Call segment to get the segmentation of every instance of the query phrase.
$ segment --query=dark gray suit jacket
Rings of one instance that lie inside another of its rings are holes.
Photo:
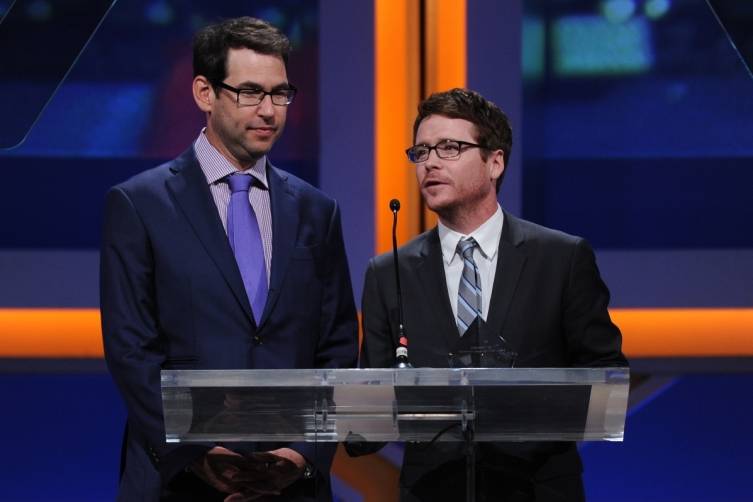
[[[584,240],[525,221],[505,212],[496,273],[487,320],[491,332],[501,334],[519,355],[516,362],[517,367],[576,367],[625,366],[627,362],[621,351],[621,334],[608,315],[609,293],[598,272],[593,251]],[[448,297],[438,232],[435,228],[422,234],[398,250],[400,275],[411,364],[417,367],[447,367],[449,353],[458,341],[458,333]],[[392,367],[397,340],[398,309],[392,253],[372,258],[366,273],[362,307],[364,336],[360,359],[363,367]],[[531,483],[581,473],[582,466],[574,443],[480,444],[479,462],[499,474],[486,482],[489,493],[495,492],[507,477]],[[447,470],[458,461],[461,481],[463,477],[461,444],[437,443],[428,448],[423,445],[407,444],[401,476],[402,499],[410,500],[444,500],[457,480]]]

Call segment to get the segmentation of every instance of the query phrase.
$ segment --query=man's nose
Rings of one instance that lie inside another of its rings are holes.
[[[272,98],[270,94],[265,94],[261,101],[257,106],[257,113],[262,116],[266,116],[268,117],[274,115],[274,106],[272,102]]]
[[[423,163],[424,167],[428,169],[432,169],[440,167],[441,160],[437,152],[435,147],[429,150],[427,158]]]

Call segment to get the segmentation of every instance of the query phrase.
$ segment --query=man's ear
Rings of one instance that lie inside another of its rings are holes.
[[[194,78],[192,85],[193,96],[198,108],[203,112],[208,113],[212,111],[214,101],[216,97],[213,86],[211,84],[204,76],[199,75]]]
[[[496,150],[491,152],[490,152],[486,162],[489,169],[490,179],[495,186],[497,181],[503,173],[505,169],[504,152],[501,150]]]

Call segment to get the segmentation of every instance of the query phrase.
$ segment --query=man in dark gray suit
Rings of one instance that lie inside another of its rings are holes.
[[[524,221],[501,209],[496,197],[511,153],[512,135],[508,119],[498,107],[473,91],[456,89],[432,95],[420,105],[414,125],[414,145],[406,151],[415,166],[420,189],[428,207],[438,215],[439,225],[417,237],[398,250],[406,329],[410,338],[410,360],[415,367],[448,367],[448,354],[478,317],[492,333],[502,335],[517,356],[516,367],[548,367],[624,366],[628,363],[621,352],[621,334],[608,315],[609,292],[600,277],[591,247],[582,239]],[[582,465],[574,443],[555,443],[481,444],[478,451],[477,490],[479,500],[510,501],[544,500],[583,501]],[[397,342],[398,310],[393,259],[389,253],[371,259],[366,274],[363,298],[364,339],[361,352],[361,366],[369,367],[393,366]],[[465,474],[462,444],[436,443],[431,445],[407,444],[401,476],[401,500],[464,500]]]

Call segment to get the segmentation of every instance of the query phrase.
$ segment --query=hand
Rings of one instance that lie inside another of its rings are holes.
[[[247,465],[234,475],[232,481],[235,486],[240,488],[240,493],[234,494],[227,498],[224,502],[238,502],[257,499],[266,495],[279,495],[284,489],[302,476],[306,463],[305,458],[294,450],[287,448],[283,448],[271,451],[254,453],[245,458]]]
[[[274,450],[267,452],[273,455],[284,458],[294,463],[299,470],[299,475],[302,475],[306,465],[306,460],[301,454],[294,450],[289,448],[282,448]]]
[[[237,493],[239,491],[234,483],[233,479],[243,467],[245,463],[245,458],[239,454],[223,447],[216,446],[207,452],[203,457],[192,464],[191,469],[199,478],[221,492],[231,494]]]
[[[192,470],[196,475],[219,491],[230,494],[224,502],[242,502],[256,500],[267,495],[279,495],[281,491],[301,477],[306,464],[305,458],[293,450],[286,447],[268,452],[258,452],[246,457],[222,447],[214,447],[203,457],[192,465]]]

